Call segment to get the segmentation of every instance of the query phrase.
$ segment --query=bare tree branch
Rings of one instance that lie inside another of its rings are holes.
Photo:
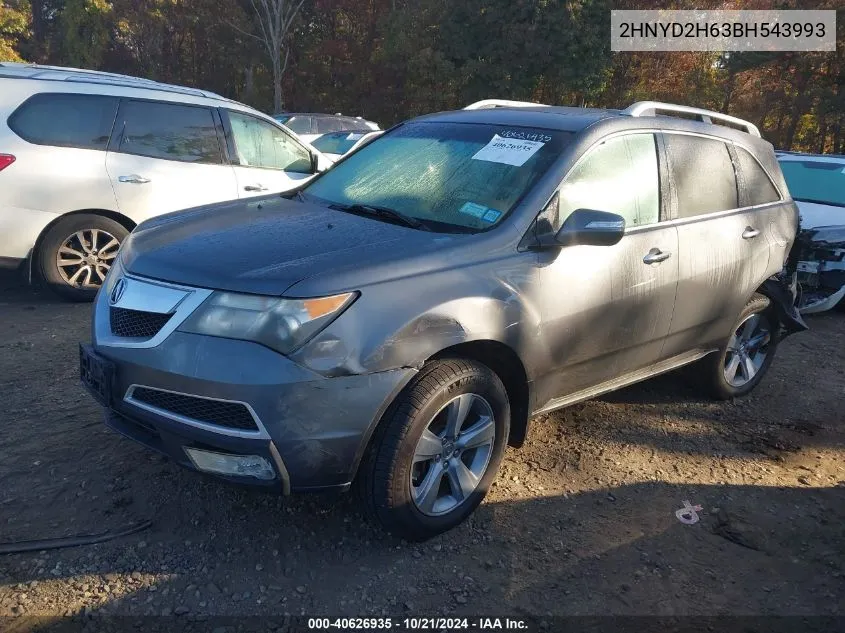
[[[236,30],[255,39],[263,44],[270,58],[274,87],[274,107],[277,111],[281,109],[282,102],[281,85],[284,73],[287,69],[290,51],[287,41],[290,29],[305,0],[250,0],[258,27],[258,35],[248,34],[233,24],[229,24]],[[284,62],[280,59],[284,52]]]
[[[260,37],[254,34],[244,30],[239,27],[233,23],[229,21],[225,21],[225,25],[226,24],[233,29],[243,35],[254,39],[258,41],[263,43],[264,40]]]

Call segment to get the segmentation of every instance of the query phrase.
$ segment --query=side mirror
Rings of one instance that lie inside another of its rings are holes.
[[[312,156],[312,173],[317,174],[322,173],[326,171],[331,167],[333,163],[328,158],[323,155],[315,152]]]
[[[582,245],[609,246],[618,243],[624,235],[625,221],[623,217],[613,213],[587,209],[577,209],[570,214],[554,237],[554,242],[559,246]]]

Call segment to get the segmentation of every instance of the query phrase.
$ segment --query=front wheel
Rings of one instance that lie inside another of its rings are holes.
[[[497,375],[483,364],[463,359],[448,359],[428,363],[397,398],[381,423],[358,483],[371,515],[389,531],[408,540],[423,540],[453,528],[467,518],[484,498],[500,466],[509,434],[510,412],[506,390]]]
[[[713,354],[705,360],[705,373],[712,395],[723,400],[746,395],[758,385],[770,367],[779,343],[780,335],[780,324],[768,298],[756,293],[742,310],[732,333],[718,354]]]

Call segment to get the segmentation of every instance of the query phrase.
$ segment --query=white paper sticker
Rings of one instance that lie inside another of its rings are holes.
[[[348,140],[358,140],[364,136],[364,134],[360,133],[351,133],[345,138]]]
[[[496,134],[489,143],[477,152],[471,159],[493,162],[520,167],[546,143],[536,141],[508,138],[504,138]]]

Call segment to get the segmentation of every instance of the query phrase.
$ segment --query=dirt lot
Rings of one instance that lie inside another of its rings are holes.
[[[509,614],[651,614],[678,615],[749,614],[845,615],[845,315],[838,313],[810,319],[811,331],[791,337],[782,346],[770,375],[752,396],[737,402],[713,403],[702,398],[677,377],[668,376],[533,421],[527,446],[509,452],[495,488],[473,518],[457,530],[421,545],[401,542],[366,524],[350,497],[276,497],[229,487],[182,470],[104,428],[98,408],[77,379],[77,341],[89,339],[90,306],[65,304],[0,278],[0,542],[96,533],[150,519],[150,529],[100,545],[0,556],[0,614],[49,615],[93,613],[201,615],[292,614],[372,615]],[[698,524],[682,525],[674,515],[685,499],[704,507]]]

